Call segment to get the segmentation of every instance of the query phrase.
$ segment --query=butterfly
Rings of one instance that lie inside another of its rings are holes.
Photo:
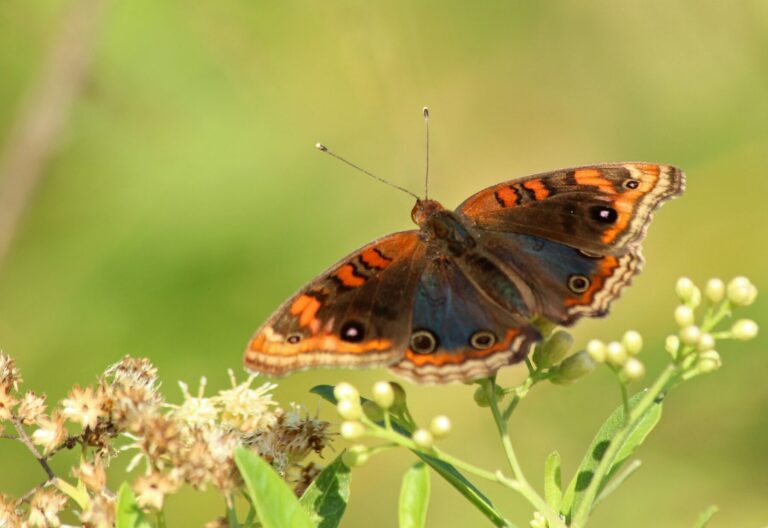
[[[501,183],[472,195],[451,212],[435,200],[418,198],[410,214],[418,229],[391,234],[375,240],[340,260],[284,302],[254,334],[244,354],[245,367],[272,376],[315,367],[389,367],[394,373],[419,383],[468,381],[493,375],[499,368],[522,361],[542,336],[530,320],[540,317],[568,327],[584,316],[601,317],[643,264],[640,245],[655,209],[663,202],[684,192],[685,174],[674,166],[648,163],[612,163],[546,172]]]

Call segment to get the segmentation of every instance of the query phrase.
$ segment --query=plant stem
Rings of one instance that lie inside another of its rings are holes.
[[[661,393],[665,391],[670,384],[674,382],[676,377],[680,372],[679,366],[670,363],[662,372],[643,397],[628,415],[629,419],[622,429],[614,436],[599,463],[586,490],[583,498],[572,517],[571,528],[582,528],[585,524],[594,504],[598,492],[603,480],[613,466],[615,459],[624,443],[636,424],[652,406]]]
[[[22,442],[33,455],[46,473],[49,481],[56,477],[47,460],[47,456],[41,455],[40,453],[34,445],[26,432],[21,421],[17,416],[12,416],[12,422],[18,433],[18,440]]]
[[[156,515],[157,525],[158,528],[166,528],[166,524],[165,515],[163,510],[159,510]]]
[[[565,525],[558,515],[530,485],[524,475],[517,458],[508,433],[507,422],[502,415],[499,409],[495,394],[495,381],[489,377],[483,383],[494,419],[511,469],[517,484],[517,490],[541,513],[546,517],[550,528],[565,528]]]

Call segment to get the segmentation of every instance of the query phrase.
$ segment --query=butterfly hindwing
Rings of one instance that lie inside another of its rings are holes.
[[[403,353],[410,329],[410,311],[413,301],[414,287],[424,264],[423,254],[425,247],[415,230],[386,236],[349,255],[307,285],[282,305],[251,339],[245,354],[245,366],[252,370],[279,376],[290,371],[319,366],[371,366],[386,365],[398,360]]]
[[[443,383],[451,381],[475,379],[491,375],[501,367],[521,360],[526,356],[531,345],[540,338],[539,333],[520,315],[502,308],[494,302],[449,258],[427,258],[427,264],[416,287],[411,319],[411,339],[402,360],[391,368],[395,373],[422,383]]]
[[[457,212],[465,216],[481,229],[534,235],[595,254],[622,254],[642,240],[653,211],[664,201],[683,193],[685,180],[683,172],[673,166],[642,163],[616,163],[560,170],[517,179],[493,186],[471,196],[457,208]]]
[[[581,316],[601,316],[606,314],[610,304],[619,294],[621,290],[640,269],[643,261],[638,247],[631,246],[622,255],[607,255],[588,254],[569,246],[531,235],[493,232],[484,234],[484,249],[508,266],[509,272],[523,280],[530,288],[532,300],[531,312],[559,324],[570,325]]]

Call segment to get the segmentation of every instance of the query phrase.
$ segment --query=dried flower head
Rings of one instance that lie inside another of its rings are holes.
[[[156,510],[162,510],[165,496],[175,492],[178,488],[178,479],[171,473],[153,472],[149,474],[138,478],[133,487],[136,494],[137,503],[142,507],[147,508],[152,508]]]
[[[111,381],[112,385],[143,386],[156,389],[159,384],[157,374],[157,368],[146,358],[133,358],[126,355],[123,359],[107,368],[104,373],[104,378]]]
[[[24,425],[32,425],[36,423],[40,417],[44,414],[46,409],[45,400],[45,395],[36,395],[34,391],[27,391],[20,403],[18,410],[18,415]]]
[[[129,464],[128,471],[132,470],[144,458],[149,468],[163,469],[170,458],[174,459],[182,449],[181,435],[178,422],[168,417],[159,415],[151,418],[144,422],[143,426],[137,435],[132,437],[135,441],[122,449],[136,449],[140,451]]]
[[[201,377],[197,396],[191,396],[187,384],[181,381],[178,381],[184,396],[184,400],[181,405],[170,405],[173,409],[173,416],[189,425],[211,425],[218,419],[219,411],[213,398],[205,398],[204,393],[207,381],[205,377]]]
[[[98,493],[91,497],[86,508],[79,515],[79,519],[83,522],[85,527],[104,528],[110,528],[115,525],[116,515],[116,508],[115,499],[102,493]]]
[[[84,389],[76,385],[70,393],[68,398],[64,399],[62,403],[63,408],[62,415],[71,422],[79,423],[83,428],[95,429],[99,418],[107,416],[104,407],[104,394],[101,388],[94,390],[90,385]]]
[[[0,494],[0,527],[7,528],[5,527],[12,528],[23,525],[17,512],[18,500],[11,497],[5,494]]]
[[[322,471],[323,467],[313,462],[311,462],[305,466],[300,466],[298,476],[295,483],[294,492],[296,496],[300,497],[304,494],[306,490]]]
[[[10,420],[13,415],[13,408],[18,404],[18,400],[9,392],[11,391],[6,391],[5,388],[0,388],[0,421]]]
[[[0,390],[4,390],[8,393],[11,389],[18,390],[18,386],[22,381],[20,372],[16,365],[15,359],[1,351],[0,352]]]
[[[85,460],[81,461],[80,465],[72,470],[73,476],[83,482],[87,489],[93,492],[101,492],[106,486],[106,473],[102,460],[97,458],[92,463]]]
[[[58,515],[64,507],[67,501],[66,497],[54,490],[50,490],[38,489],[32,497],[30,503],[28,520],[29,526],[42,528],[57,527],[61,525]]]
[[[269,392],[276,388],[275,384],[266,383],[255,389],[250,388],[255,376],[250,376],[244,383],[238,384],[233,372],[230,368],[229,373],[232,389],[220,391],[215,400],[222,406],[222,423],[230,426],[244,433],[252,433],[266,429],[275,423],[276,417],[273,410],[277,405]]]
[[[64,426],[64,419],[59,413],[53,412],[50,417],[44,416],[39,417],[37,421],[39,428],[33,432],[32,437],[33,442],[43,447],[44,453],[48,454],[62,444],[67,438],[67,432]]]

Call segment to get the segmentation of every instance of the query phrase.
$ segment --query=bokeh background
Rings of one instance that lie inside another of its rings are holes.
[[[423,104],[432,107],[432,194],[449,207],[491,183],[539,171],[600,161],[641,160],[673,163],[687,170],[688,191],[658,213],[645,243],[646,267],[606,319],[580,322],[574,330],[579,345],[590,338],[615,339],[628,327],[642,331],[648,345],[642,356],[652,374],[664,364],[663,339],[673,328],[674,280],[682,274],[700,281],[744,273],[768,293],[768,176],[768,3],[761,0],[495,2],[215,1],[12,0],[0,3],[0,152],[34,177],[27,195],[6,181],[4,201],[21,212],[0,265],[0,347],[17,358],[29,386],[58,401],[73,383],[91,384],[102,369],[125,354],[148,356],[158,366],[170,399],[180,398],[175,382],[207,376],[213,390],[227,385],[226,368],[240,369],[242,349],[253,331],[286,296],[344,254],[378,236],[409,227],[412,200],[318,153],[312,146],[320,140],[373,171],[420,193],[423,183]],[[697,514],[711,503],[722,508],[712,527],[757,527],[768,523],[768,351],[764,337],[745,345],[723,345],[724,369],[671,393],[661,424],[640,451],[644,468],[594,515],[594,526],[663,527],[691,526]],[[618,391],[609,372],[598,371],[573,387],[540,386],[521,406],[512,421],[513,438],[530,480],[540,484],[545,455],[557,447],[564,458],[564,479],[569,479],[598,425],[618,402]],[[456,432],[443,443],[450,452],[492,469],[504,464],[491,419],[473,405],[471,386],[440,387],[408,386],[413,409],[424,422],[439,412],[452,416]],[[388,453],[355,471],[352,496],[344,526],[394,527],[400,478],[413,459],[406,453]],[[305,372],[280,381],[277,398],[317,407],[317,398],[306,393],[315,384],[348,380],[364,388],[390,374],[382,370]],[[0,447],[0,490],[20,495],[44,477],[22,448],[9,442]],[[482,526],[485,520],[435,476],[429,526]],[[171,526],[197,526],[223,512],[217,497],[188,491],[169,500]],[[522,499],[484,484],[483,488],[517,525],[526,525],[531,510]],[[27,160],[22,147],[26,121],[36,114],[42,131],[40,159]],[[759,300],[748,315],[767,324],[768,303]],[[507,384],[520,377],[520,368],[508,368],[500,377]]]

